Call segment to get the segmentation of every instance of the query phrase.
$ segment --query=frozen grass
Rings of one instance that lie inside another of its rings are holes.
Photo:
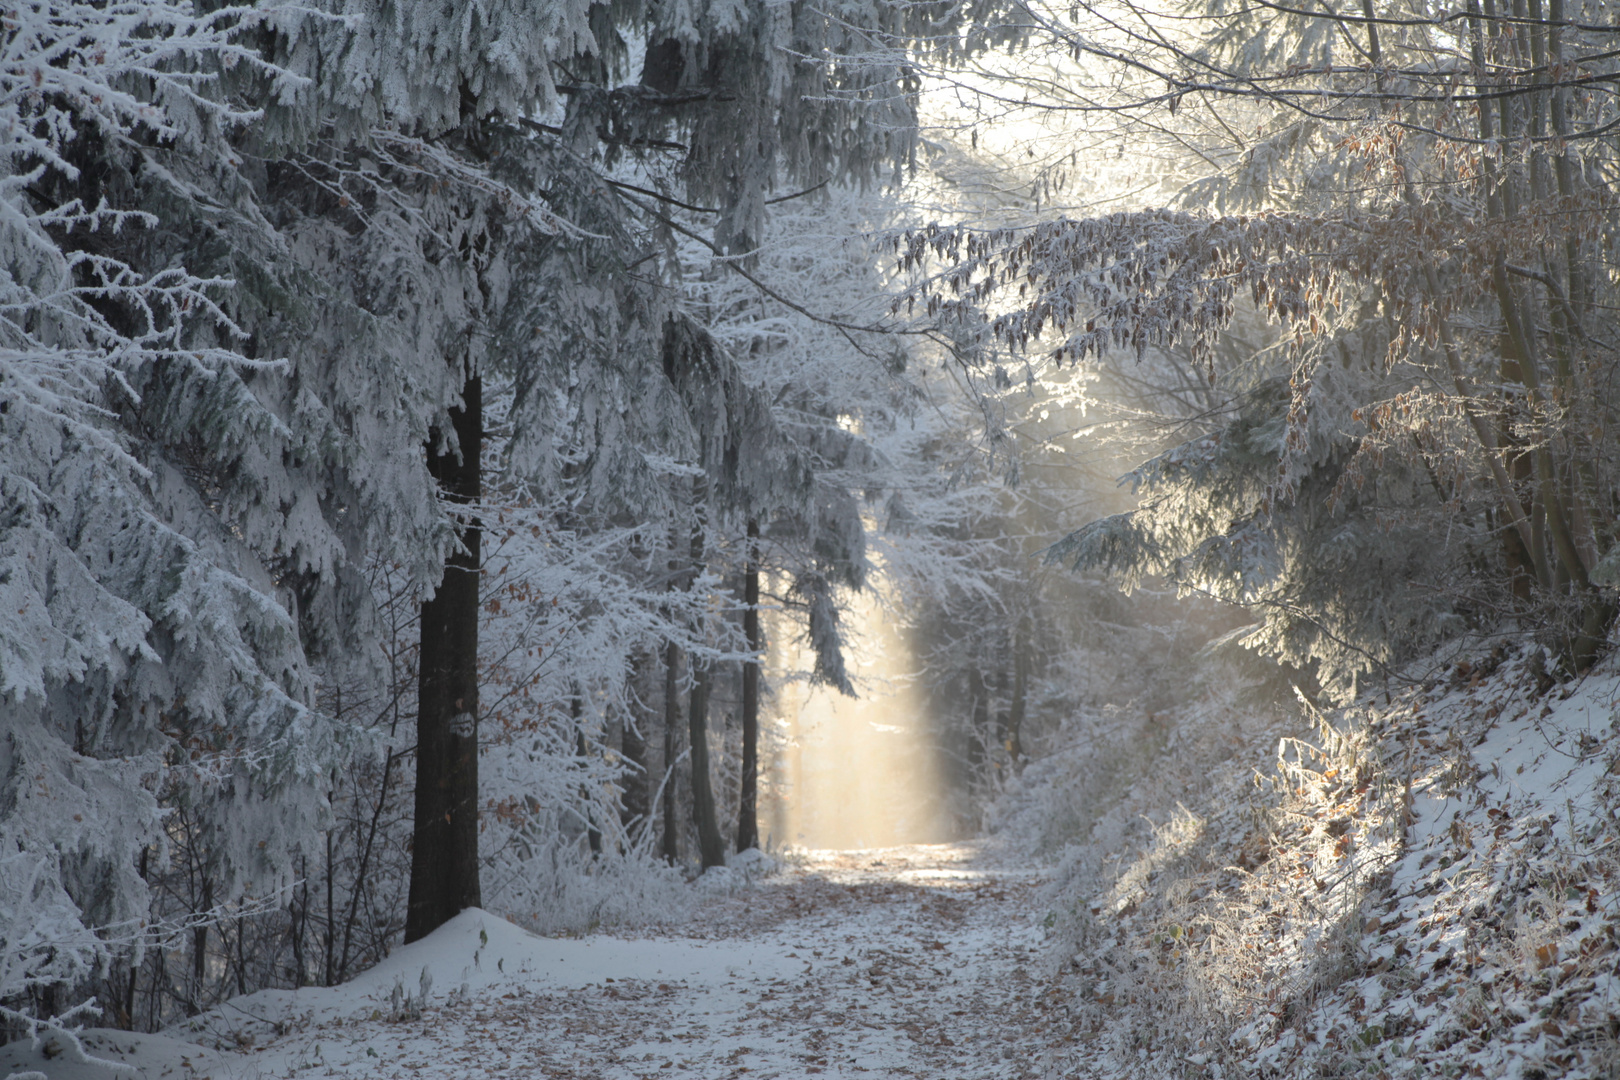
[[[507,868],[495,868],[493,888],[486,886],[489,909],[532,931],[544,934],[582,934],[605,928],[657,925],[689,918],[698,899],[679,868],[669,866],[661,858],[638,849],[597,856],[581,838],[575,842],[558,842]]]

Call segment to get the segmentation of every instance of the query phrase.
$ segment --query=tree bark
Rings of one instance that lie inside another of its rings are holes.
[[[966,756],[971,783],[982,779],[980,772],[988,757],[986,751],[990,737],[989,730],[989,689],[978,666],[971,666],[968,670],[969,693],[971,701],[971,713]]]
[[[662,855],[671,866],[679,862],[678,820],[675,766],[677,754],[679,714],[678,673],[680,650],[676,642],[670,641],[665,645],[663,731],[663,754],[665,774],[662,795]]]
[[[760,685],[760,656],[763,645],[759,612],[759,572],[758,549],[759,526],[757,520],[749,519],[747,526],[748,543],[744,591],[745,608],[743,622],[747,647],[753,658],[744,663],[742,674],[741,708],[742,722],[742,753],[739,808],[736,848],[739,852],[759,847],[757,813],[758,725]]]
[[[415,801],[411,875],[404,942],[419,940],[464,909],[481,904],[478,851],[478,672],[477,668],[479,572],[481,531],[478,519],[469,513],[463,518],[458,536],[461,546],[446,559],[445,573],[434,595],[421,607]],[[437,431],[428,443],[428,468],[451,504],[471,508],[481,496],[482,403],[480,378],[472,376],[463,387],[464,407],[449,412],[457,448],[440,452]]]
[[[712,679],[712,665],[693,656],[691,661],[694,678],[688,707],[688,731],[692,771],[692,811],[699,838],[701,864],[704,869],[725,864],[725,847],[719,827],[712,785],[707,737],[707,721]],[[708,486],[700,477],[694,484],[694,519],[690,542],[690,565],[694,580],[705,559],[705,526],[703,508]]]
[[[570,713],[574,726],[576,755],[578,767],[583,770],[588,769],[589,752],[582,722],[583,698],[577,691],[571,700]],[[593,796],[588,784],[581,784],[580,794],[586,807],[588,846],[594,858],[599,858],[602,852],[602,834],[596,820]]]
[[[689,701],[689,738],[691,747],[693,816],[698,832],[701,862],[704,869],[725,864],[725,846],[719,826],[710,773],[710,763],[707,740],[707,719],[712,679],[712,664],[694,661],[694,681]]]
[[[638,647],[631,657],[630,694],[631,708],[624,714],[621,735],[621,754],[631,766],[625,776],[621,804],[621,823],[627,832],[639,824],[645,829],[650,814],[646,742],[641,725],[648,717],[638,706],[651,695],[645,674],[654,661],[653,654]]]

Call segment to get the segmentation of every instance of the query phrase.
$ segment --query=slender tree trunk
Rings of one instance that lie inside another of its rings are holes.
[[[986,750],[989,738],[989,714],[988,687],[978,667],[969,667],[968,679],[971,702],[971,715],[966,757],[972,783],[981,780],[979,773],[987,758]]]
[[[129,975],[123,1001],[123,1027],[127,1030],[136,1030],[136,1008],[138,983],[140,968],[138,964],[132,963],[129,970]],[[140,858],[138,872],[144,882],[148,877],[150,847],[143,847]],[[302,970],[302,961],[300,953],[298,962],[300,973]]]
[[[587,768],[588,749],[582,724],[583,700],[580,694],[576,693],[571,700],[571,718],[574,724],[575,736],[575,749],[579,767],[583,770]],[[596,821],[594,803],[588,785],[581,784],[581,795],[586,804],[587,822],[587,842],[593,856],[599,858],[602,851],[602,835]]]
[[[205,994],[205,985],[207,966],[208,925],[204,924],[193,929],[192,954],[192,988],[187,1010],[188,1015],[195,1015],[200,1012]],[[208,912],[213,908],[213,889],[211,880],[204,880],[201,911]]]
[[[689,734],[692,762],[692,810],[699,837],[700,855],[703,868],[725,865],[725,845],[719,826],[711,777],[707,735],[707,717],[713,675],[712,666],[705,662],[694,662],[694,682],[689,701]]]
[[[308,974],[304,948],[305,935],[307,930],[309,907],[309,894],[307,872],[308,856],[301,856],[302,898],[297,915],[293,918],[292,943],[295,971],[295,989],[308,985]]]
[[[463,548],[447,557],[444,576],[434,595],[421,608],[414,831],[405,942],[417,941],[466,908],[481,905],[478,852],[478,672],[477,667],[479,575],[481,530],[477,517],[469,515],[462,520],[459,538]],[[450,410],[458,448],[440,453],[436,436],[428,444],[428,468],[451,503],[471,508],[481,496],[482,403],[480,378],[473,376],[464,384],[464,408]]]
[[[1004,667],[996,672],[993,692],[996,748],[1001,752],[1010,752],[1011,736],[1011,719],[1010,712],[1011,702],[1010,685],[1012,680]],[[999,758],[993,754],[991,759],[997,761],[999,769]]]
[[[750,519],[747,525],[747,556],[744,591],[745,608],[743,622],[747,647],[752,658],[744,663],[742,673],[741,709],[742,721],[742,754],[738,824],[736,846],[739,852],[759,847],[757,811],[758,737],[760,682],[760,656],[763,645],[759,611],[759,569],[758,548],[759,526],[757,520]]]
[[[336,984],[335,943],[336,930],[334,888],[335,874],[334,831],[329,829],[325,835],[325,916],[323,986],[331,987]]]
[[[649,782],[646,741],[641,725],[650,718],[639,706],[649,697],[646,674],[655,659],[651,652],[638,648],[631,657],[630,692],[631,708],[623,717],[620,746],[620,752],[630,766],[625,775],[621,804],[621,822],[627,832],[639,824],[645,829],[649,816]]]
[[[693,657],[691,661],[694,677],[688,711],[688,732],[692,770],[692,811],[699,838],[700,856],[703,869],[725,864],[725,846],[719,827],[710,771],[707,724],[713,674],[711,663]],[[693,485],[694,519],[690,542],[690,566],[694,579],[705,558],[705,531],[704,506],[707,495],[707,484],[701,476]]]
[[[128,976],[122,991],[119,1011],[121,1015],[116,1018],[121,1029],[132,1031],[136,1029],[135,1014],[139,973],[139,966],[131,965],[128,970]]]
[[[244,917],[239,916],[236,920],[236,943],[235,972],[238,991],[238,995],[247,995],[247,953],[245,940],[246,934],[246,921]]]
[[[1545,504],[1548,530],[1554,551],[1564,575],[1584,591],[1587,587],[1587,572],[1571,536],[1563,498],[1549,447],[1552,437],[1548,414],[1552,405],[1543,389],[1540,373],[1541,365],[1535,327],[1528,318],[1528,306],[1521,308],[1514,290],[1508,280],[1503,256],[1498,252],[1492,271],[1493,280],[1508,332],[1522,358],[1521,373],[1543,436],[1533,452],[1538,484]]]
[[[672,865],[679,863],[679,838],[675,764],[677,759],[680,706],[678,687],[679,646],[671,640],[665,645],[663,732],[663,753],[665,774],[662,797],[662,853],[665,860]]]

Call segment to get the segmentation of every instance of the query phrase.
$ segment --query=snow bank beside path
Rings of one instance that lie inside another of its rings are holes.
[[[740,978],[778,979],[800,970],[778,950],[752,943],[656,939],[630,940],[613,937],[544,938],[479,909],[468,909],[421,941],[396,949],[388,959],[340,987],[264,991],[239,998],[172,1029],[172,1033],[224,1048],[248,1051],[274,1044],[272,1052],[253,1054],[253,1066],[264,1075],[282,1075],[315,1062],[339,1068],[352,1056],[360,1064],[378,1053],[366,1037],[341,1038],[342,1030],[381,1026],[388,1033],[448,1005],[475,1005],[515,995],[533,995],[617,983],[642,983],[691,990],[712,988]]]
[[[0,1077],[39,1074],[50,1080],[110,1080],[115,1077],[149,1080],[198,1080],[203,1077],[222,1078],[228,1074],[223,1055],[186,1040],[163,1035],[148,1035],[108,1029],[88,1029],[78,1036],[83,1049],[92,1060],[84,1060],[62,1036],[43,1035],[36,1046],[26,1040],[0,1046]]]
[[[1620,1074],[1620,656],[1578,681],[1548,686],[1539,648],[1525,643],[1331,715],[1283,733],[1203,714],[1189,718],[1072,856],[1064,883],[1050,895],[1060,943],[1058,976],[1074,1039],[1060,1072],[1074,1077],[1311,1078],[1323,1076],[1577,1078]],[[1123,816],[1148,816],[1152,833],[1121,845]],[[1225,756],[1202,759],[1208,780],[1196,783],[1200,730]]]
[[[189,1080],[290,1075],[315,1063],[334,1068],[370,1066],[381,1076],[379,1053],[366,1032],[393,1034],[446,1004],[475,1005],[515,994],[530,995],[618,983],[642,983],[687,992],[712,989],[740,979],[779,980],[802,970],[786,949],[754,943],[656,939],[630,940],[604,936],[573,939],[540,937],[480,909],[468,909],[423,940],[395,950],[387,960],[339,987],[263,991],[231,1000],[158,1036],[91,1028],[80,1037],[91,1056],[133,1068],[135,1072],[79,1060],[63,1039],[43,1039],[37,1048],[25,1042],[0,1047],[0,1076],[37,1070],[52,1080],[109,1080],[116,1076]]]

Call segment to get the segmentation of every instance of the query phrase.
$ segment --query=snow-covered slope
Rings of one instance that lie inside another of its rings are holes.
[[[1583,680],[1548,688],[1538,651],[1528,647],[1448,668],[1446,674],[1327,718],[1297,739],[1262,725],[1197,718],[1224,733],[1225,758],[1176,791],[1161,772],[1197,773],[1194,739],[1170,737],[1163,755],[1070,856],[1070,872],[1051,898],[1075,1042],[1063,1072],[1091,1076],[1285,1077],[1356,1076],[1611,1077],[1620,1071],[1620,821],[1620,666],[1611,661]],[[1130,850],[1118,847],[1121,814],[1154,814],[1155,824]]]
[[[199,1080],[204,1077],[221,1078],[228,1076],[224,1056],[187,1040],[159,1034],[141,1034],[111,1029],[90,1029],[78,1035],[79,1047],[60,1035],[43,1035],[37,1044],[25,1040],[0,1046],[0,1075],[10,1080],[39,1076],[51,1080],[112,1080],[118,1078],[141,1080]]]

